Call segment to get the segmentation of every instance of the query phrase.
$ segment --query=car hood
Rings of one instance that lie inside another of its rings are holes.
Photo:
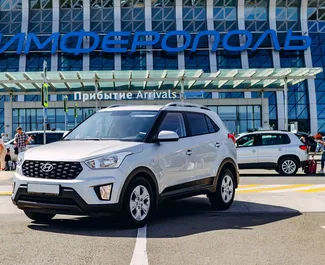
[[[59,161],[82,161],[91,158],[99,156],[128,151],[130,152],[137,153],[141,152],[143,149],[143,143],[135,142],[113,141],[114,140],[96,141],[89,140],[87,141],[60,141],[45,145],[44,145],[27,150],[24,157],[25,160],[36,160]]]

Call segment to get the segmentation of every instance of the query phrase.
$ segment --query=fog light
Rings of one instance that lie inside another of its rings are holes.
[[[101,199],[106,200],[110,200],[112,187],[112,184],[108,185],[102,186],[98,189],[100,189],[100,193]]]

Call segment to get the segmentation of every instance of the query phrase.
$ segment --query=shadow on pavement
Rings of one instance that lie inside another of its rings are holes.
[[[294,209],[248,202],[239,201],[235,201],[231,209],[223,212],[211,210],[207,198],[193,198],[164,203],[160,208],[154,219],[148,224],[148,238],[180,237],[212,231],[232,229],[254,229],[254,227],[295,217],[302,214]],[[49,224],[44,225],[33,223],[28,226],[31,229],[41,231],[56,233],[100,237],[137,237],[136,229],[131,229],[127,230],[120,226],[116,217],[71,217],[71,219],[56,218]]]

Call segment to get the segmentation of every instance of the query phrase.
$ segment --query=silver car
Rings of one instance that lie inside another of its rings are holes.
[[[269,169],[274,170],[283,175],[295,175],[299,168],[307,164],[309,159],[308,154],[307,146],[303,144],[300,140],[294,133],[281,131],[258,131],[241,134],[236,139],[237,152],[239,168],[242,169]]]

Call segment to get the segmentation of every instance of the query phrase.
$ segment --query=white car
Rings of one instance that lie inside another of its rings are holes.
[[[239,169],[268,169],[275,170],[283,175],[294,175],[300,167],[305,166],[308,162],[309,157],[307,148],[294,133],[290,132],[271,130],[273,131],[259,131],[242,134],[236,138],[236,141]]]
[[[165,106],[116,106],[98,111],[79,125],[60,141],[28,150],[19,156],[17,168],[14,179],[13,201],[30,219],[38,221],[48,221],[58,214],[69,214],[86,215],[117,212],[122,215],[121,220],[133,226],[141,226],[146,223],[159,203],[165,199],[178,198],[201,194],[207,195],[213,208],[223,210],[228,209],[232,204],[239,179],[234,136],[229,133],[216,113],[200,105],[177,103],[171,103]]]
[[[43,145],[44,141],[43,139],[44,131],[29,131],[25,133],[30,137],[30,136],[34,136],[34,141],[26,146],[26,149],[37,147],[41,145]],[[46,131],[46,143],[52,143],[56,141],[58,141],[63,137],[65,133],[68,133],[65,131]],[[15,154],[14,145],[14,140],[16,139],[12,139],[8,142],[4,144],[8,150],[8,148],[10,149],[10,153],[11,159],[12,161],[16,162],[19,156]]]

